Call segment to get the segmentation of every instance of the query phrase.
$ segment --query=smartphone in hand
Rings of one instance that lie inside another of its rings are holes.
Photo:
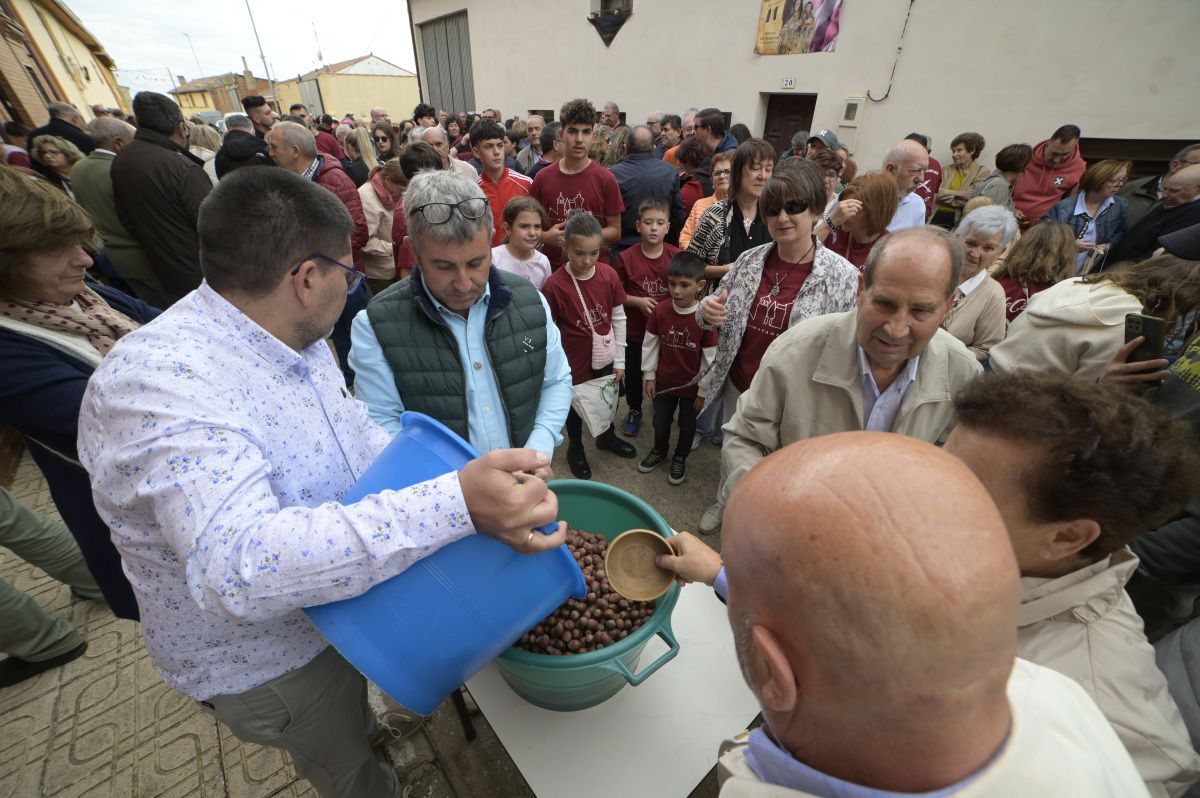
[[[1130,313],[1125,316],[1125,335],[1124,339],[1126,343],[1139,336],[1143,336],[1145,340],[1129,357],[1128,362],[1138,362],[1163,358],[1165,343],[1165,320],[1159,317],[1138,313]]]

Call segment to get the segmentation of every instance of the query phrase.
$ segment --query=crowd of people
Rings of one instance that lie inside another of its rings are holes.
[[[562,442],[571,476],[592,479],[590,455],[621,457],[696,498],[701,536],[721,535],[722,554],[685,532],[659,564],[727,600],[739,659],[767,723],[721,749],[723,795],[974,794],[1182,795],[1200,776],[1194,599],[1200,592],[1200,143],[1181,148],[1161,174],[1135,179],[1130,161],[1083,159],[1078,126],[1064,125],[1038,144],[1005,144],[988,169],[984,135],[966,131],[951,140],[951,166],[938,164],[928,136],[911,132],[867,166],[828,130],[796,132],[783,154],[711,106],[626,124],[616,102],[566,101],[555,119],[451,112],[421,103],[400,123],[379,106],[360,122],[249,96],[220,132],[158,93],[141,92],[131,120],[106,111],[86,126],[74,107],[52,103],[49,123],[34,130],[9,122],[0,174],[0,421],[18,429],[47,481],[67,529],[34,516],[0,493],[0,543],[141,627],[152,661],[167,683],[219,718],[240,738],[284,748],[322,796],[398,795],[402,785],[371,753],[384,735],[365,702],[365,680],[308,623],[301,608],[357,595],[463,535],[488,534],[529,555],[562,543],[565,532],[531,533],[556,517],[551,460]],[[408,409],[434,417],[485,454],[459,473],[343,506],[337,503],[398,430]],[[78,631],[0,581],[0,687],[77,658],[87,648]],[[718,484],[688,483],[687,458],[708,439],[721,450]]]

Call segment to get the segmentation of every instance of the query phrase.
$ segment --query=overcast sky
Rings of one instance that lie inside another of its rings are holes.
[[[140,90],[166,91],[174,87],[170,76],[183,75],[188,79],[241,71],[243,55],[256,76],[266,77],[244,0],[201,0],[185,4],[174,0],[68,0],[68,5],[117,63],[119,81],[134,93]],[[313,28],[315,22],[323,63],[333,63],[371,53],[411,71],[416,71],[406,4],[398,0],[379,3],[344,4],[303,0],[250,0],[264,54],[276,80],[288,79],[319,66],[318,47]],[[184,33],[190,35],[196,54],[195,58]]]

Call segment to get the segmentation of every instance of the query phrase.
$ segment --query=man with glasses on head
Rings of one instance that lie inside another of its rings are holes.
[[[353,231],[351,239],[352,262],[357,269],[362,269],[362,249],[369,240],[369,231],[358,190],[337,159],[318,152],[315,140],[309,131],[301,125],[293,122],[279,122],[274,125],[268,136],[271,156],[279,166],[319,185],[335,195],[347,209],[353,221]],[[353,385],[354,374],[347,364],[350,342],[350,324],[355,313],[364,308],[370,297],[370,291],[364,283],[346,302],[346,310],[335,326],[331,337],[348,385]]]
[[[409,488],[374,494],[352,505],[338,503],[391,440],[346,389],[324,339],[344,308],[348,289],[362,279],[348,263],[353,222],[341,202],[311,182],[281,169],[242,170],[221,181],[199,212],[200,247],[205,284],[113,349],[91,378],[80,409],[80,460],[91,475],[97,510],[113,530],[141,608],[142,635],[153,663],[168,684],[217,716],[241,740],[285,749],[319,796],[382,798],[403,794],[395,770],[371,750],[385,736],[368,706],[366,681],[326,642],[301,609],[355,597],[448,544],[476,532],[497,538],[521,552],[536,553],[563,542],[563,531],[544,537],[529,530],[556,518],[556,502],[541,480],[512,476],[549,466],[542,453],[510,450],[491,453],[454,472]]]
[[[559,443],[572,397],[572,380],[558,331],[543,297],[526,279],[494,268],[491,256],[494,212],[479,185],[444,170],[425,170],[414,175],[403,198],[409,240],[417,263],[410,278],[380,293],[353,321],[350,363],[357,376],[356,394],[368,406],[372,419],[393,434],[401,429],[401,413],[413,409],[434,417],[470,441],[480,451],[520,446],[550,455]],[[545,479],[551,476],[548,462],[534,472]]]
[[[1200,164],[1185,166],[1164,178],[1161,186],[1162,200],[1136,224],[1131,227],[1111,249],[1105,264],[1114,265],[1123,261],[1139,261],[1150,257],[1159,246],[1159,237],[1200,224]]]

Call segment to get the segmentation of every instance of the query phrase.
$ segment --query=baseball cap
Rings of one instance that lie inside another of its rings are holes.
[[[840,145],[836,135],[831,131],[827,129],[823,129],[810,136],[807,143],[811,143],[814,140],[820,140],[828,149],[833,150],[837,149]]]

